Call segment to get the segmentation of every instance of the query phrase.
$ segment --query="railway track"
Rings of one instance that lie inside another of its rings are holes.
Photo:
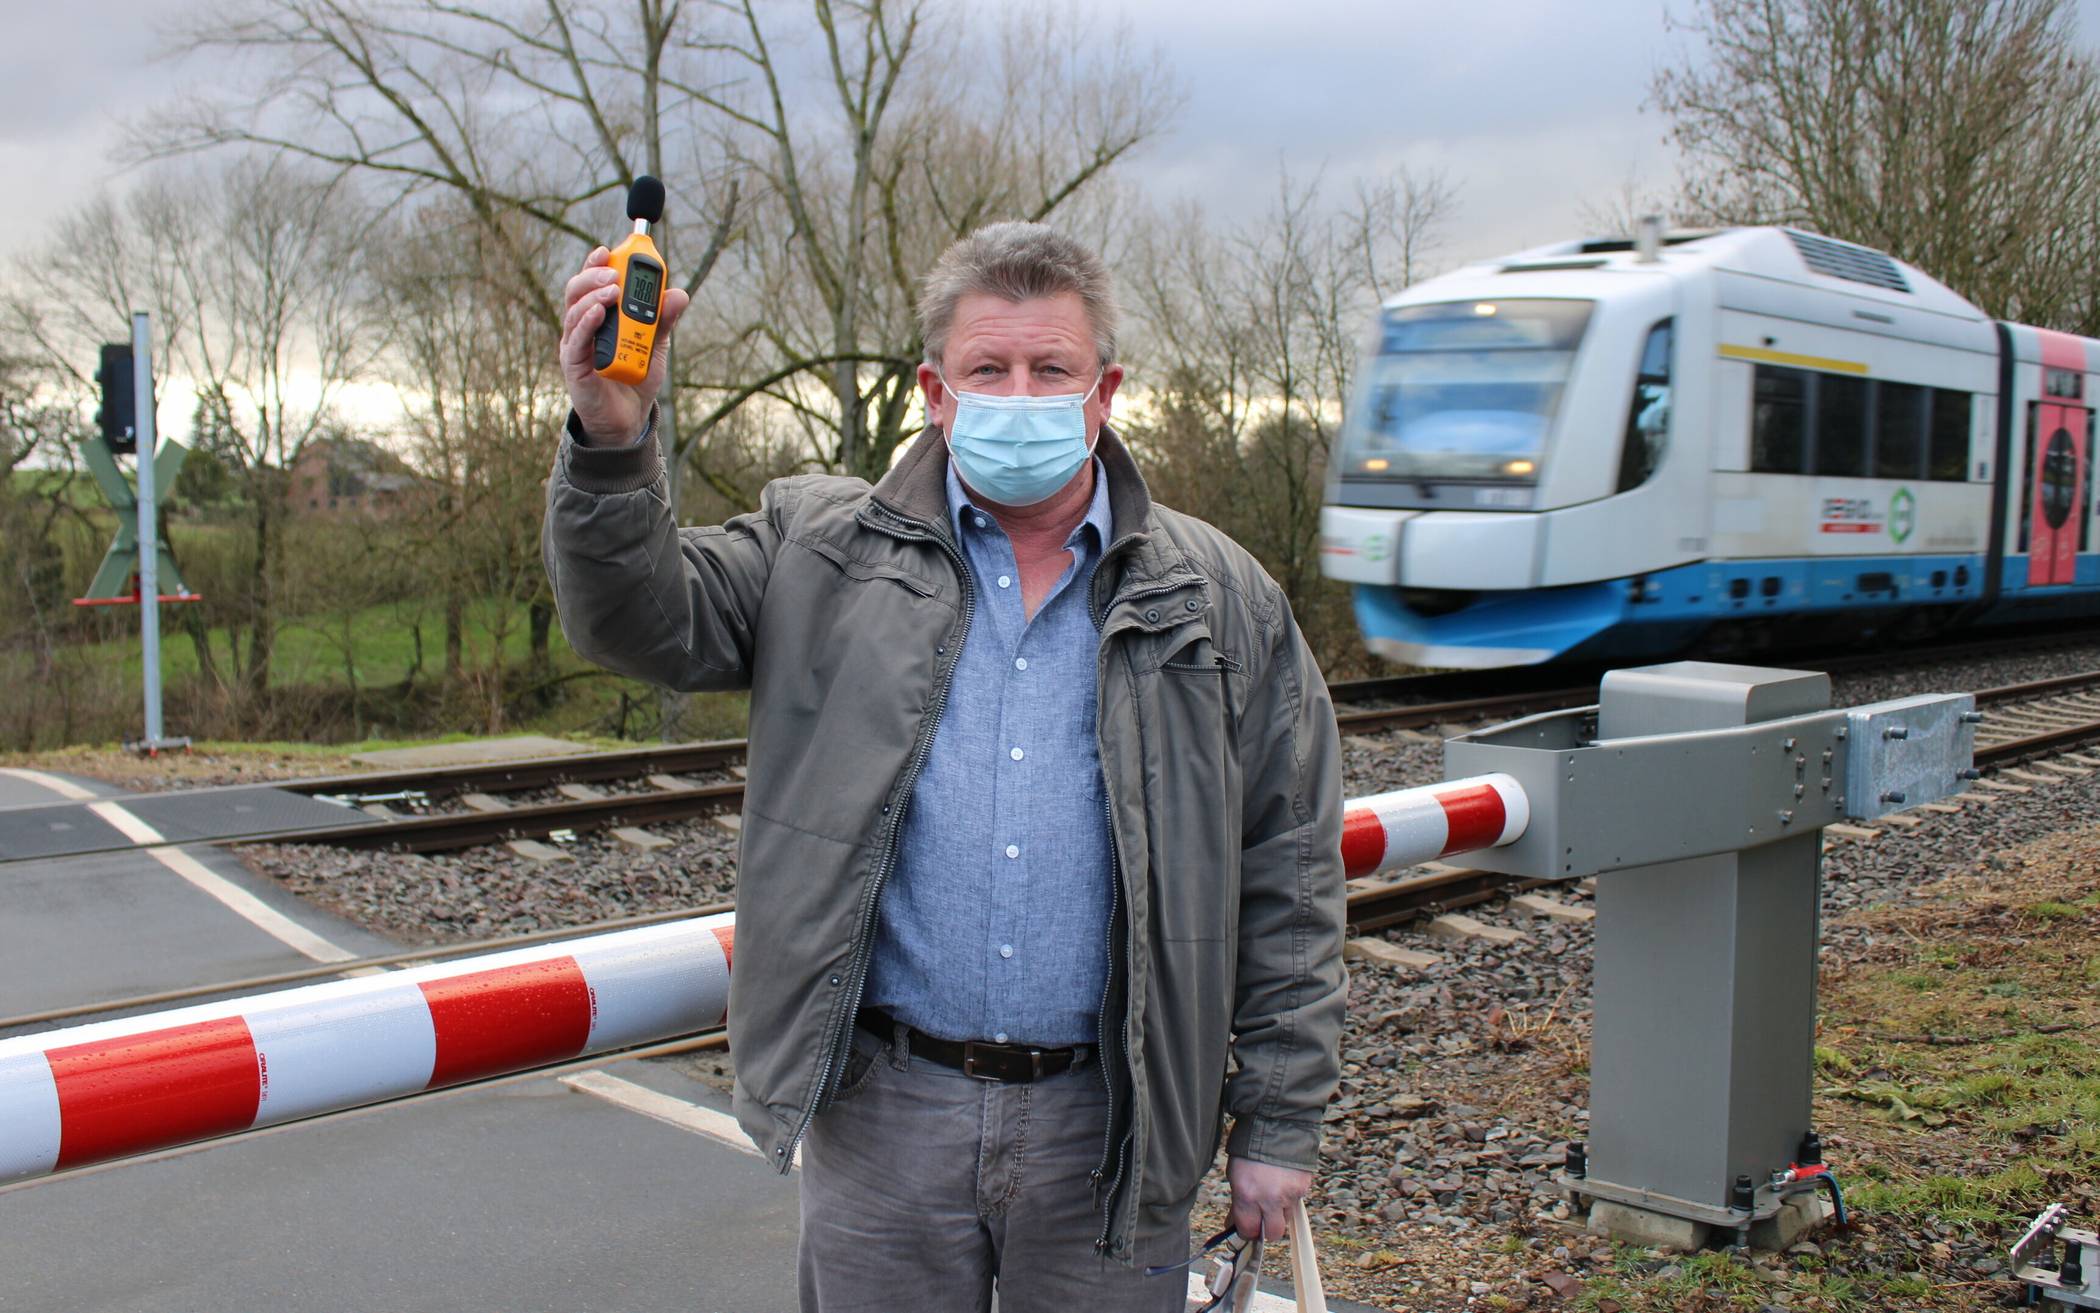
[[[215,841],[224,846],[295,843],[428,853],[520,840],[567,839],[581,832],[675,822],[739,811],[745,790],[741,779],[699,783],[677,773],[737,771],[746,741],[724,740],[500,763],[295,780],[274,787],[386,811],[394,802],[419,806],[470,799],[477,805],[439,814],[387,816],[386,821],[286,834],[236,836]],[[1976,695],[1988,718],[1978,730],[1976,764],[1989,771],[2032,765],[2070,775],[2100,766],[2100,759],[2080,758],[2053,768],[2047,758],[2100,742],[2100,669],[2075,675],[1983,690]],[[1548,883],[1433,863],[1392,879],[1352,880],[1348,895],[1349,925],[1367,933]],[[346,970],[387,967],[726,910],[717,907],[680,910],[525,935],[483,940],[2,1019],[0,1030],[336,975]],[[1583,705],[1596,695],[1592,684],[1338,712],[1337,720],[1345,734],[1432,727]],[[1337,693],[1389,697],[1397,687],[1413,691],[1448,686],[1413,679],[1337,685]],[[505,805],[494,793],[559,789],[560,801]],[[646,779],[647,789],[610,794],[597,785]],[[1996,647],[1968,643],[1956,655],[1985,655]],[[1934,659],[1955,659],[1944,649]]]

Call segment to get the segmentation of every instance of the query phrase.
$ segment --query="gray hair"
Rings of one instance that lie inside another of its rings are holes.
[[[1118,310],[1111,275],[1097,253],[1041,223],[1011,221],[984,226],[946,248],[923,281],[917,309],[926,362],[940,367],[958,303],[965,295],[984,293],[1015,302],[1073,292],[1080,297],[1094,336],[1100,365],[1115,361]]]

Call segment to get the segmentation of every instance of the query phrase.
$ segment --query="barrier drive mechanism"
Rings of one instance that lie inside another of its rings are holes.
[[[1938,694],[1832,711],[1827,674],[1687,662],[1608,674],[1596,708],[1552,712],[1450,740],[1446,773],[1497,771],[1518,781],[1530,807],[1527,831],[1512,844],[1470,858],[1484,870],[1541,878],[1597,875],[1590,1140],[1571,1155],[1562,1183],[1577,1203],[1589,1205],[1589,1228],[1634,1242],[1698,1248],[1718,1229],[1740,1241],[1781,1248],[1821,1218],[1817,1189],[1842,1199],[1810,1125],[1822,826],[1845,819],[1871,819],[1962,791],[1973,776],[1974,697]]]
[[[2068,1212],[2063,1204],[2053,1204],[2040,1215],[2010,1252],[2015,1278],[2025,1284],[2027,1303],[2050,1309],[2100,1309],[2100,1234],[2067,1226]],[[2053,1242],[2061,1242],[2061,1257],[2059,1262]]]
[[[1342,853],[1351,877],[1461,854],[1486,871],[1551,880],[1598,874],[1591,1140],[1572,1152],[1562,1185],[1590,1209],[1590,1227],[1629,1239],[1696,1247],[1716,1231],[1781,1246],[1819,1218],[1810,1192],[1840,1193],[1809,1124],[1822,826],[1844,819],[1867,819],[1958,793],[1972,777],[1973,697],[1929,696],[1832,711],[1827,675],[1682,662],[1607,676],[1598,706],[1539,715],[1449,741],[1446,783],[1347,802]],[[0,1181],[34,1176],[718,1027],[726,1014],[733,934],[731,917],[716,915],[0,1041]]]

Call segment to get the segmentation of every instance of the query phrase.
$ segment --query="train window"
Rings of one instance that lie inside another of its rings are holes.
[[[1927,389],[1913,384],[1883,382],[1878,384],[1875,411],[1875,439],[1873,451],[1873,476],[1886,479],[1918,479],[1925,471],[1925,428],[1927,408]]]
[[[1674,321],[1665,319],[1649,330],[1640,358],[1621,453],[1617,491],[1624,492],[1646,483],[1659,464],[1668,440],[1671,399],[1670,372]]]
[[[1972,407],[1970,393],[1944,389],[1933,389],[1931,395],[1930,431],[1927,478],[1938,481],[1967,481]]]
[[[1753,409],[1751,469],[1760,473],[1799,474],[1807,473],[1807,392],[1809,375],[1803,370],[1758,365],[1755,375]]]
[[[1337,469],[1341,477],[1412,483],[1425,490],[1431,480],[1534,485],[1548,454],[1548,441],[1592,307],[1590,302],[1546,299],[1506,299],[1404,306],[1384,312],[1379,351],[1362,369],[1354,402],[1346,412]]]
[[[2080,372],[2056,368],[2047,368],[2044,377],[2044,392],[2048,397],[2067,399],[2082,399],[2084,378]]]
[[[1858,477],[1868,474],[1868,420],[1869,384],[1864,378],[1822,373],[1816,380],[1816,425],[1812,470],[1816,475]]]

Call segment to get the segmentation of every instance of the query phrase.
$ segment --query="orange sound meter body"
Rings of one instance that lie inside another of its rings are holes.
[[[597,331],[594,344],[594,369],[605,378],[632,385],[642,383],[650,367],[665,286],[665,265],[648,232],[650,224],[661,220],[665,194],[661,181],[643,174],[631,186],[626,214],[634,221],[634,231],[610,251],[610,263],[622,292],[617,305],[609,311]]]

